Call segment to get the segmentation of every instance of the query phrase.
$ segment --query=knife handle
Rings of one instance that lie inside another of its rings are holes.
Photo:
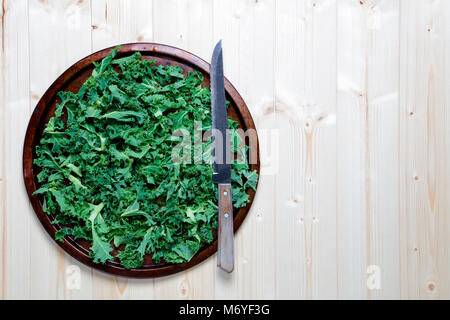
[[[219,184],[219,195],[218,234],[218,255],[217,266],[226,272],[231,273],[234,268],[234,248],[233,216],[233,209],[231,191],[231,184]]]

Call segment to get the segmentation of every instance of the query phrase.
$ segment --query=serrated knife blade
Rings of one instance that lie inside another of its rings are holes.
[[[227,136],[228,122],[225,96],[223,64],[222,45],[222,41],[219,41],[214,48],[211,65],[211,106],[213,137],[216,148],[214,148],[213,160],[213,181],[216,183],[231,183],[231,167],[229,163],[227,163],[227,150],[229,153],[229,148],[227,148]]]

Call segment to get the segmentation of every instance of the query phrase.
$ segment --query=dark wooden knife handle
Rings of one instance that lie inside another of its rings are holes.
[[[233,272],[234,266],[234,248],[233,216],[233,211],[231,191],[231,184],[219,184],[219,210],[218,217],[219,221],[218,234],[218,255],[217,266],[229,273]]]

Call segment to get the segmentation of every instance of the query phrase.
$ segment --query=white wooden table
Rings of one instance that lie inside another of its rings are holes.
[[[358,298],[365,299],[394,298],[449,299],[450,293],[450,0],[439,0],[140,0],[113,1],[97,0],[3,0],[1,10],[0,196],[1,297],[5,299],[22,298],[66,299],[93,298],[136,298],[149,299],[172,298],[217,298],[234,299],[249,298],[328,299]],[[45,232],[32,211],[23,184],[21,161],[24,132],[34,106],[53,80],[77,60],[97,50],[120,43],[142,41],[169,44],[185,49],[209,61],[213,44],[223,38],[226,75],[245,98],[260,131],[263,168],[257,196],[251,211],[236,237],[236,268],[232,276],[226,276],[215,268],[215,257],[189,271],[161,279],[143,280],[117,278],[91,270],[65,254]],[[80,269],[80,286],[70,282]]]

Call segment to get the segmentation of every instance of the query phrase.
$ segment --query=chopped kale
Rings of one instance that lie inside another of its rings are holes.
[[[55,216],[55,222],[63,226],[54,237],[61,241],[67,236],[92,242],[90,254],[95,263],[105,263],[113,259],[114,247],[119,253],[115,256],[126,269],[142,267],[145,254],[151,254],[155,262],[179,263],[189,261],[203,246],[213,241],[213,228],[217,228],[217,188],[212,181],[212,169],[209,163],[174,163],[171,158],[173,149],[181,141],[172,135],[176,129],[183,129],[194,135],[194,121],[204,123],[203,131],[211,127],[210,92],[208,88],[202,87],[203,79],[200,72],[189,72],[186,76],[180,67],[169,65],[156,65],[154,61],[142,59],[140,52],[120,59],[114,59],[119,48],[115,48],[101,63],[96,63],[92,74],[83,85],[77,94],[70,92],[60,92],[55,114],[48,122],[36,151],[37,157],[34,162],[40,170],[38,176],[39,188],[36,192],[41,198],[45,212]],[[251,171],[245,161],[232,167],[233,192],[234,208],[244,207],[248,202],[247,188],[255,189],[258,177],[256,171]],[[203,156],[211,152],[211,141],[207,140],[201,146]],[[237,153],[245,154],[246,150],[246,146],[236,148]],[[236,129],[238,124],[230,119],[230,126]]]

